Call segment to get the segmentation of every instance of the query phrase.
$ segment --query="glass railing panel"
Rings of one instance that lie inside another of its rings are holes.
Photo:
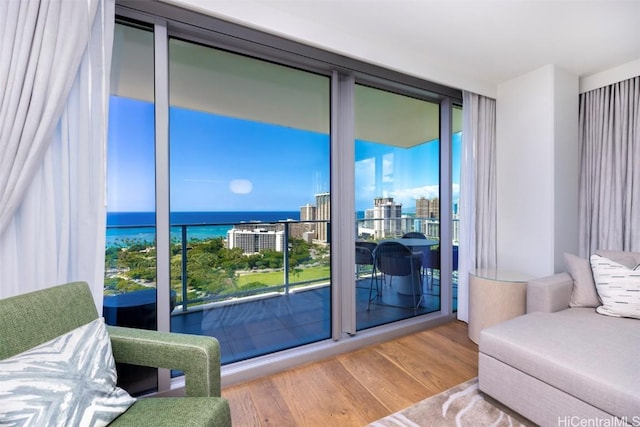
[[[233,351],[221,354],[224,364],[263,354],[266,347],[252,344],[256,340],[266,340],[270,351],[287,348],[329,338],[330,320],[327,308],[330,298],[330,251],[326,244],[294,238],[291,229],[316,222],[283,221],[272,223],[251,222],[251,226],[263,230],[270,228],[281,231],[282,241],[278,244],[271,240],[274,247],[263,247],[254,253],[241,249],[241,242],[231,243],[235,231],[246,229],[247,224],[178,224],[171,227],[171,331],[215,336],[223,343],[234,343]],[[147,299],[153,294],[153,304],[155,309],[155,265],[145,263],[146,258],[155,257],[155,246],[151,237],[155,231],[154,227],[134,226],[107,227],[107,242],[105,266],[105,301],[125,300],[138,322]],[[116,314],[122,319],[125,311],[121,306]],[[269,331],[261,330],[261,326],[272,327]],[[326,225],[328,221],[316,221]]]
[[[218,224],[174,225],[171,230],[172,274],[172,289],[175,293],[175,304],[177,309],[182,311],[209,302],[217,302],[273,292],[286,293],[304,287],[328,284],[330,279],[330,256],[328,247],[293,238],[285,239],[287,250],[262,249],[252,254],[246,254],[239,248],[228,248],[227,239],[210,233],[212,229],[229,226]],[[155,247],[154,242],[155,226],[108,226],[107,231],[107,242],[105,262],[105,297],[155,288]],[[277,224],[257,223],[261,226],[279,226],[287,229],[292,223]]]
[[[310,300],[304,295],[313,295],[328,304],[330,277],[330,252],[326,245],[291,237],[291,229],[312,222],[284,221],[268,223],[252,223],[252,227],[279,229],[282,233],[284,251],[264,249],[252,254],[245,254],[238,248],[229,248],[228,238],[235,227],[241,228],[244,224],[178,224],[171,227],[171,294],[172,330],[189,333],[208,334],[224,339],[226,333],[224,325],[225,319],[239,312],[246,318],[266,304],[280,306],[271,316],[262,317],[262,322],[280,322],[278,310],[288,311],[301,318],[309,315],[313,319],[313,309],[306,314],[303,309]],[[108,226],[105,265],[105,299],[128,294],[127,298],[142,300],[144,295],[155,291],[155,264],[151,261],[155,256],[155,226]],[[388,310],[367,310],[371,284],[394,289],[393,278],[386,277],[369,265],[356,266],[356,285],[358,294],[357,311],[371,325],[387,323],[397,315]],[[440,288],[440,267],[433,264],[422,271],[426,299],[418,313],[423,314],[439,310]],[[306,337],[301,339],[295,333],[302,325],[291,316],[289,325],[283,323],[282,332],[288,330],[281,344],[309,342],[327,335],[330,324],[328,315],[320,318],[322,326]],[[375,244],[415,230],[415,224],[425,219],[417,217],[403,221],[403,226],[392,236],[381,240],[362,235],[359,241]],[[283,303],[292,295],[301,302],[292,308]],[[372,220],[358,220],[357,225],[359,230],[371,225]],[[237,360],[223,355],[224,362],[229,363]],[[252,354],[250,350],[245,350],[244,355]],[[432,231],[438,227],[433,221]],[[273,303],[283,297],[282,303]],[[138,306],[136,313],[140,319]],[[318,306],[317,301],[310,304]],[[438,251],[438,244],[433,249]]]
[[[239,248],[229,248],[225,235],[235,227],[230,224],[211,224],[189,225],[172,225],[171,232],[172,275],[171,280],[175,310],[184,311],[209,303],[217,303],[270,293],[286,294],[297,289],[328,284],[330,277],[330,254],[327,246],[289,237],[285,240],[287,251],[264,249],[248,256]],[[105,297],[155,288],[155,226],[108,226],[105,265]],[[360,237],[358,241],[378,243],[385,240],[395,239],[415,229],[411,223],[422,220],[416,217],[411,221],[404,221],[408,226],[383,239]],[[254,223],[258,227],[281,227],[285,236],[284,230],[301,222],[282,222],[278,223]],[[373,272],[373,265],[357,268],[357,277],[369,277]],[[377,219],[357,222],[359,230]],[[433,276],[439,281],[439,269],[435,268]],[[431,241],[436,236],[426,236]]]

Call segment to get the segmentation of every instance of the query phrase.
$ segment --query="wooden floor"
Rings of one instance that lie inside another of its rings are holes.
[[[298,367],[291,370],[245,383],[224,388],[221,395],[229,400],[234,426],[363,426],[467,380],[477,376],[478,348],[474,343],[468,339],[466,322],[454,321],[444,325],[394,340],[373,345],[329,359]]]

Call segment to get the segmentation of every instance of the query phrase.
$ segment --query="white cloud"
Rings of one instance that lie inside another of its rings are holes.
[[[247,194],[252,192],[253,185],[251,181],[244,179],[235,179],[229,182],[229,187],[232,192],[238,194]]]
[[[391,192],[391,196],[401,201],[414,200],[424,197],[428,199],[439,197],[439,185],[428,185],[430,186],[425,186],[413,188],[396,190]]]
[[[373,158],[370,158],[361,160],[355,162],[355,173],[357,178],[363,179],[367,177],[371,177],[375,172],[375,163]]]
[[[361,199],[366,199],[373,198],[375,194],[375,162],[373,158],[358,160],[355,164],[355,177],[357,197]]]

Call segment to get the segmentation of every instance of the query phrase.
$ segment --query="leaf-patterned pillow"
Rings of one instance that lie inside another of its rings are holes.
[[[0,361],[0,425],[41,426],[106,426],[136,401],[126,391],[116,386],[117,376],[109,337],[103,319],[100,318],[70,332],[13,357]]]

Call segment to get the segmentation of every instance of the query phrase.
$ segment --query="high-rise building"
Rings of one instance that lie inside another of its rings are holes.
[[[373,217],[374,238],[394,237],[402,233],[402,224],[401,220],[402,214],[402,204],[398,204],[394,202],[393,198],[385,197],[374,198]]]
[[[426,219],[422,225],[423,229],[421,231],[427,238],[435,240],[440,240],[440,221],[437,219]]]
[[[439,198],[434,198],[430,200],[429,206],[428,217],[433,219],[437,219],[440,218],[440,203]]]
[[[424,197],[422,197],[416,200],[416,217],[428,219],[439,218],[439,198],[428,199]]]
[[[331,213],[330,198],[330,193],[320,193],[315,195],[316,199],[316,221],[321,221],[316,223],[316,237],[318,241],[325,242],[329,242],[329,229],[328,224],[330,220]]]
[[[300,212],[300,220],[303,221],[308,220],[312,221],[316,219],[316,206],[309,204],[306,205],[301,207]]]
[[[304,240],[310,243],[316,238],[316,230],[317,226],[315,222],[305,223],[301,221],[316,221],[316,206],[310,204],[300,207],[300,223],[294,224],[290,224],[290,237]]]
[[[458,245],[460,240],[460,222],[457,218],[453,220],[452,225],[452,240],[454,245]]]
[[[419,197],[421,198],[416,199],[416,217],[424,219],[428,218],[429,210],[429,200],[424,197]]]

